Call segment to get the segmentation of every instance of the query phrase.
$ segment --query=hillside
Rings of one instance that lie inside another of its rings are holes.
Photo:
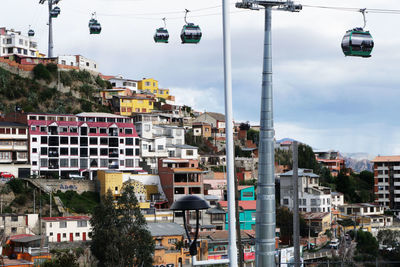
[[[53,64],[44,65],[38,64],[33,71],[33,79],[25,78],[10,72],[0,67],[0,112],[5,113],[13,112],[17,106],[22,108],[26,112],[72,113],[96,111],[110,112],[108,108],[101,105],[99,101],[99,89],[111,87],[109,83],[103,80],[98,76],[94,76],[90,73],[86,71],[78,71],[74,70],[68,71],[58,71],[57,65]]]

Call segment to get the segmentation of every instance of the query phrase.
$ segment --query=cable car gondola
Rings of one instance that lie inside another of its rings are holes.
[[[101,24],[97,21],[96,16],[96,12],[92,13],[92,17],[89,22],[89,26],[90,34],[100,34],[101,32]]]
[[[370,57],[374,46],[374,42],[372,36],[369,31],[365,31],[364,29],[366,25],[366,21],[365,17],[366,9],[362,9],[359,11],[363,14],[364,20],[364,28],[355,28],[347,31],[342,40],[342,50],[345,56],[366,57]]]
[[[34,29],[33,31],[30,27],[31,27],[29,24],[29,29],[28,34],[29,37],[33,37],[35,34]]]
[[[166,28],[166,18],[163,18],[164,23],[164,27],[159,27],[161,28],[156,29],[156,31],[154,35],[154,41],[157,43],[168,43],[169,35],[168,30]]]
[[[57,6],[53,8],[50,12],[50,16],[53,18],[57,18],[61,11],[59,7]]]
[[[202,34],[201,30],[199,26],[192,23],[188,23],[186,20],[187,13],[190,12],[190,11],[186,9],[185,12],[185,17],[184,19],[186,24],[183,27],[181,32],[181,36],[182,44],[189,43],[194,43],[196,44],[200,42],[202,35]]]

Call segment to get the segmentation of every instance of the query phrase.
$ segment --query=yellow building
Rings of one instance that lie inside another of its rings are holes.
[[[118,111],[119,110],[120,115],[127,116],[131,116],[133,112],[134,113],[150,113],[154,108],[154,104],[155,100],[152,98],[140,96],[114,96],[113,99],[113,105],[117,110]]]
[[[150,93],[154,94],[157,98],[170,99],[169,93],[169,89],[162,89],[158,87],[158,81],[152,78],[146,78],[141,81],[138,82],[138,89],[140,90],[142,90],[146,93]]]
[[[114,196],[118,196],[121,194],[121,190],[123,186],[123,173],[121,172],[111,171],[107,171],[99,170],[98,173],[98,179],[100,183],[100,196],[104,196],[110,188]]]

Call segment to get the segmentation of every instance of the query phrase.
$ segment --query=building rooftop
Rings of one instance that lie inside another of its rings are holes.
[[[180,173],[178,172],[187,173],[201,173],[206,172],[202,170],[197,168],[173,168],[174,173]]]
[[[127,118],[129,117],[114,114],[110,113],[94,112],[85,112],[81,113],[75,115],[78,117],[107,117],[116,118],[114,117],[121,118]]]
[[[249,200],[247,201],[239,201],[239,207],[240,207],[244,210],[256,210],[256,200]],[[227,208],[227,201],[221,201],[219,202],[218,202],[222,208]]]
[[[220,113],[212,112],[205,112],[204,114],[209,116],[219,121],[225,121],[225,115]]]
[[[200,238],[205,239],[205,238],[210,239],[214,241],[219,240],[224,240],[228,241],[229,236],[229,232],[225,230],[215,230],[217,231],[212,231],[200,232],[199,235]],[[249,239],[254,238],[254,235],[252,231],[250,230],[241,230],[240,232],[242,240],[243,239]]]
[[[148,222],[147,227],[153,237],[160,236],[176,236],[185,235],[185,231],[183,227],[180,225],[176,223],[149,223]]]
[[[306,220],[320,220],[331,214],[328,212],[305,212],[307,213],[302,213],[303,218]]]
[[[0,127],[27,127],[27,125],[25,124],[14,122],[0,121]]]
[[[304,169],[300,168],[298,170],[298,176],[300,177],[304,176],[308,176],[312,178],[318,178],[319,176],[313,173],[312,170],[308,169]],[[293,176],[293,170],[286,172],[282,174],[279,175],[281,176]]]
[[[373,162],[400,162],[400,156],[379,156],[375,157],[372,161]]]
[[[46,217],[42,218],[42,220],[49,221],[71,221],[86,220],[90,220],[90,217],[88,216],[68,216],[64,217]]]

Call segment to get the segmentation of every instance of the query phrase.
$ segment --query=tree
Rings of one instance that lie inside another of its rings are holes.
[[[250,129],[250,125],[247,121],[246,123],[241,123],[239,127],[241,129],[239,130],[244,130],[248,131]]]
[[[315,155],[312,148],[310,146],[303,144],[299,144],[298,149],[298,164],[299,168],[313,169],[313,172],[318,174],[320,170],[320,166],[316,159]]]
[[[71,253],[57,253],[57,255],[55,259],[44,262],[41,266],[46,267],[63,267],[67,266],[72,267],[79,267],[79,264],[77,263],[77,259],[75,255]]]
[[[387,245],[393,247],[395,247],[398,241],[397,241],[400,237],[400,232],[398,231],[393,231],[388,229],[386,230],[380,230],[378,233],[377,237],[380,244]]]
[[[99,261],[98,266],[102,267],[109,266],[123,267],[128,266],[152,266],[154,247],[154,243],[151,235],[146,226],[146,222],[141,212],[136,198],[134,193],[133,186],[129,185],[124,187],[121,197],[115,203],[110,189],[106,195],[95,209],[91,221],[92,229],[92,237],[91,250],[93,254]]]
[[[379,248],[378,241],[372,235],[370,232],[366,232],[361,229],[360,228],[357,232],[357,236],[356,240],[357,244],[357,248],[356,246],[358,252],[376,256],[378,255]]]

